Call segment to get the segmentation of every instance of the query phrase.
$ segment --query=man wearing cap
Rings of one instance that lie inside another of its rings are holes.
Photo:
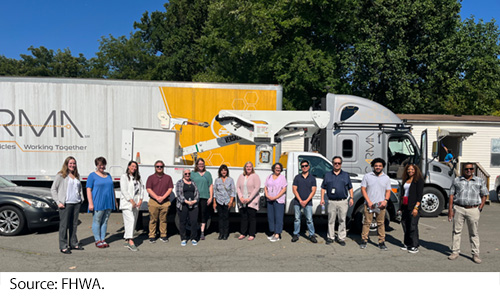
[[[473,261],[479,265],[482,261],[479,256],[479,243],[478,226],[479,218],[489,192],[483,179],[474,175],[474,163],[465,163],[463,167],[463,172],[462,176],[455,178],[450,190],[448,220],[453,221],[452,244],[452,253],[447,259],[454,260],[459,257],[462,230],[465,222],[468,226]]]

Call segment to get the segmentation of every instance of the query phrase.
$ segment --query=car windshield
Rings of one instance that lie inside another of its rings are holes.
[[[0,188],[12,187],[16,187],[17,185],[2,177],[0,177]]]

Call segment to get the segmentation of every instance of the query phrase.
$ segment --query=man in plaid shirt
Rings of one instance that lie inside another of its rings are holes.
[[[478,226],[479,218],[489,192],[483,179],[474,175],[474,164],[470,163],[466,163],[463,167],[463,175],[455,179],[450,190],[449,204],[448,221],[453,221],[452,244],[452,253],[447,259],[454,260],[459,257],[461,237],[462,230],[465,222],[467,223],[468,227],[473,259],[475,263],[480,264],[481,260],[479,256],[479,243]]]

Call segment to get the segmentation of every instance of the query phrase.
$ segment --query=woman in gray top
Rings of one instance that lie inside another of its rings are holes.
[[[83,201],[82,194],[82,188],[75,158],[69,155],[65,160],[61,169],[56,176],[51,188],[52,196],[58,205],[60,218],[59,231],[59,244],[60,252],[66,254],[71,254],[71,249],[76,250],[83,250],[84,248],[79,244],[76,233],[77,229],[80,206]],[[68,231],[69,233],[69,243],[68,240]]]
[[[183,178],[177,182],[175,188],[176,188],[177,210],[180,217],[180,224],[181,246],[186,246],[187,240],[186,227],[189,219],[191,227],[191,233],[190,238],[193,246],[197,246],[197,233],[198,225],[197,221],[198,217],[198,212],[199,192],[196,184],[191,179],[191,172],[189,169],[185,169],[183,173]]]
[[[227,240],[229,235],[229,210],[233,207],[236,194],[235,184],[233,179],[229,175],[229,171],[227,166],[223,164],[219,168],[218,173],[218,177],[214,183],[214,197],[216,202],[213,204],[214,210],[217,209],[218,217],[219,221],[219,240]]]

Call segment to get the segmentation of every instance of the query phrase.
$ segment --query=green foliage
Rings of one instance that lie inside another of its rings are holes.
[[[145,12],[140,21],[133,24],[136,31],[127,38],[123,36],[102,38],[97,57],[87,60],[83,56],[73,57],[68,49],[53,51],[42,47],[29,49],[32,55],[21,55],[21,61],[0,57],[0,75],[79,77],[95,77],[125,79],[281,84],[284,90],[284,108],[289,109],[306,109],[312,104],[311,97],[323,97],[328,92],[359,95],[378,102],[398,113],[475,114],[500,114],[500,31],[494,21],[460,20],[460,1],[452,0],[254,0],[171,0],[164,5],[165,11]]]

